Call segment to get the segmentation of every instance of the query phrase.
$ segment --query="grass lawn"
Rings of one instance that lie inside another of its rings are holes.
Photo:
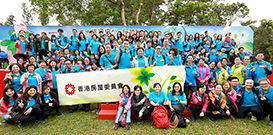
[[[216,119],[216,122],[209,121],[207,117],[200,119],[196,119],[196,122],[189,124],[186,128],[164,129],[159,129],[153,128],[148,124],[152,124],[152,120],[147,121],[139,124],[136,120],[133,120],[129,131],[126,131],[125,128],[120,128],[115,132],[113,128],[114,120],[99,120],[97,115],[93,113],[89,112],[77,112],[70,114],[65,113],[69,108],[62,108],[61,111],[64,115],[59,117],[55,115],[55,112],[52,112],[52,116],[45,120],[47,122],[44,124],[36,124],[33,120],[27,123],[25,128],[18,128],[18,125],[13,123],[9,124],[0,125],[0,134],[9,134],[13,135],[22,134],[98,134],[102,135],[107,134],[182,134],[245,134],[261,134],[268,135],[273,133],[273,127],[268,126],[269,118],[268,118],[254,122],[250,120],[250,114],[244,119],[238,119],[236,118],[233,120],[229,118],[220,119]]]

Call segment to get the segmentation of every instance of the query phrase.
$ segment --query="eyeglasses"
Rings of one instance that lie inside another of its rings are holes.
[[[259,85],[263,86],[267,86],[269,84],[267,83],[262,83]]]
[[[65,63],[65,65],[71,65],[71,63]]]

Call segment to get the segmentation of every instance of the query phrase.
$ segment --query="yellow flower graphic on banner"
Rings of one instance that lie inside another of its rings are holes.
[[[130,71],[133,76],[134,74],[134,77],[129,81],[136,83],[142,87],[145,84],[147,86],[149,85],[149,81],[151,81],[151,78],[156,74],[152,73],[151,74],[152,68],[152,67],[144,67],[140,68],[136,68],[130,69],[128,70]]]

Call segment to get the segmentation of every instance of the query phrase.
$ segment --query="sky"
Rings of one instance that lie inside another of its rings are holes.
[[[273,19],[273,17],[271,14],[270,16],[272,5],[272,0],[258,0],[260,1],[252,0],[225,0],[224,3],[243,2],[247,5],[250,10],[249,16],[245,18],[242,18],[238,19],[234,22],[233,22],[232,26],[240,26],[240,22],[238,21],[245,21],[249,19],[256,20],[258,20],[258,22],[254,25],[259,27],[260,23],[259,21],[263,19]],[[3,23],[7,20],[6,19],[11,12],[15,17],[16,19],[16,24],[21,24],[22,22],[22,16],[21,3],[24,2],[30,7],[30,3],[29,0],[1,0],[1,6],[0,11],[1,13],[0,22]],[[37,26],[41,25],[39,21],[38,20],[38,16],[36,15],[33,16],[34,21],[33,25],[37,25]],[[50,19],[49,25],[53,25],[54,26],[58,25],[58,22],[53,19]]]

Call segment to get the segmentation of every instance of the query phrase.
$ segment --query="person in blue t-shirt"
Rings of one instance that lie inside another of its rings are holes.
[[[161,54],[166,55],[164,56],[168,56],[169,52],[170,47],[169,49],[168,45],[168,41],[169,42],[167,38],[166,37],[163,41],[163,45]]]
[[[45,73],[47,64],[46,61],[42,60],[41,60],[39,61],[38,62],[39,68],[36,69],[35,68],[34,73],[37,73],[41,76],[43,84],[44,84],[45,80]]]
[[[251,120],[253,121],[256,121],[261,118],[262,118],[262,112],[263,112],[261,104],[262,104],[261,101],[265,101],[266,99],[263,95],[259,89],[254,88],[254,82],[251,78],[247,78],[245,81],[245,87],[241,88],[237,95],[237,104],[239,109],[238,109],[239,111],[237,115],[238,118],[245,118],[245,117],[250,111],[252,114]]]
[[[151,57],[149,61],[149,65],[152,66],[162,66],[167,65],[166,62],[166,58],[165,58],[166,56],[162,54],[161,55],[162,48],[160,44],[158,44],[157,46],[156,44],[155,51],[156,49],[156,54]]]
[[[118,65],[118,69],[122,69],[131,68],[130,61],[131,61],[132,53],[132,52],[128,50],[129,44],[129,42],[126,38],[123,42],[123,50],[118,50],[115,58],[115,63],[119,64]]]
[[[175,46],[176,46],[180,55],[182,55],[183,51],[184,51],[183,48],[183,39],[181,37],[181,32],[177,32],[177,38],[175,38],[174,45]]]
[[[182,87],[180,83],[179,82],[175,82],[173,85],[173,89],[171,93],[169,93],[168,99],[170,100],[172,108],[170,109],[175,109],[173,110],[177,113],[183,113],[184,110],[186,105],[187,105],[187,102],[185,94],[182,89]]]
[[[162,91],[161,92],[161,87],[160,83],[155,83],[153,87],[154,91],[150,93],[149,98],[150,103],[151,105],[149,109],[150,112],[153,112],[154,108],[157,106],[163,105],[169,112],[171,109],[172,108],[172,111],[174,111],[172,107],[171,106],[171,104],[170,104],[166,94]]]
[[[268,117],[270,118],[270,122],[268,124],[269,126],[273,126],[273,87],[271,86],[270,85],[270,81],[266,78],[260,78],[259,81],[259,85],[261,86],[256,87],[264,93],[264,96],[263,96],[266,100],[264,104],[263,105],[264,117],[265,119],[267,115],[271,115]]]
[[[237,52],[237,56],[238,56],[242,58],[242,60],[243,62],[243,58],[246,56],[247,56],[245,52],[244,51],[244,47],[239,47],[238,51],[239,50],[238,54]]]
[[[69,44],[70,43],[71,44],[70,48],[71,54],[72,55],[74,56],[75,54],[75,50],[79,50],[79,45],[78,44],[79,40],[77,34],[77,30],[75,29],[72,30],[73,35],[71,35],[70,40]]]
[[[99,41],[97,39],[97,35],[95,34],[91,36],[93,37],[89,39],[89,46],[88,46],[90,54],[92,53],[97,54],[98,52],[98,48],[101,43],[99,43]]]
[[[222,47],[222,43],[223,43],[222,39],[222,35],[220,33],[217,37],[216,44],[215,42],[216,48],[216,49],[218,52],[219,53]]]
[[[112,54],[111,53],[111,44],[108,44],[108,42],[105,46],[106,53],[105,54],[101,56],[100,61],[99,63],[102,70],[110,70],[114,69],[118,66],[114,61],[116,55]]]
[[[175,47],[171,47],[170,51],[170,55],[167,57],[167,61],[168,65],[177,66],[183,65],[182,64],[182,60],[180,55],[178,55],[178,51],[176,47],[174,46]]]
[[[266,61],[262,60],[264,59],[264,53],[262,52],[258,52],[256,55],[256,57],[257,61],[253,62],[251,65],[255,67],[255,70],[257,74],[258,75],[254,76],[254,82],[255,84],[253,85],[258,86],[258,80],[261,78],[267,78],[267,76],[272,74],[272,68],[270,63]]]
[[[64,31],[61,29],[56,30],[58,31],[59,35],[57,36],[58,44],[57,42],[58,49],[62,52],[60,53],[65,54],[63,52],[66,48],[69,49],[69,38],[67,36],[63,35]]]
[[[14,89],[16,93],[20,93],[21,95],[22,91],[23,85],[21,85],[20,80],[23,73],[20,70],[21,68],[19,64],[15,63],[14,63],[9,66],[9,70],[12,72],[7,74],[6,75],[3,81],[3,83],[7,84],[6,88],[7,87],[10,87]]]

